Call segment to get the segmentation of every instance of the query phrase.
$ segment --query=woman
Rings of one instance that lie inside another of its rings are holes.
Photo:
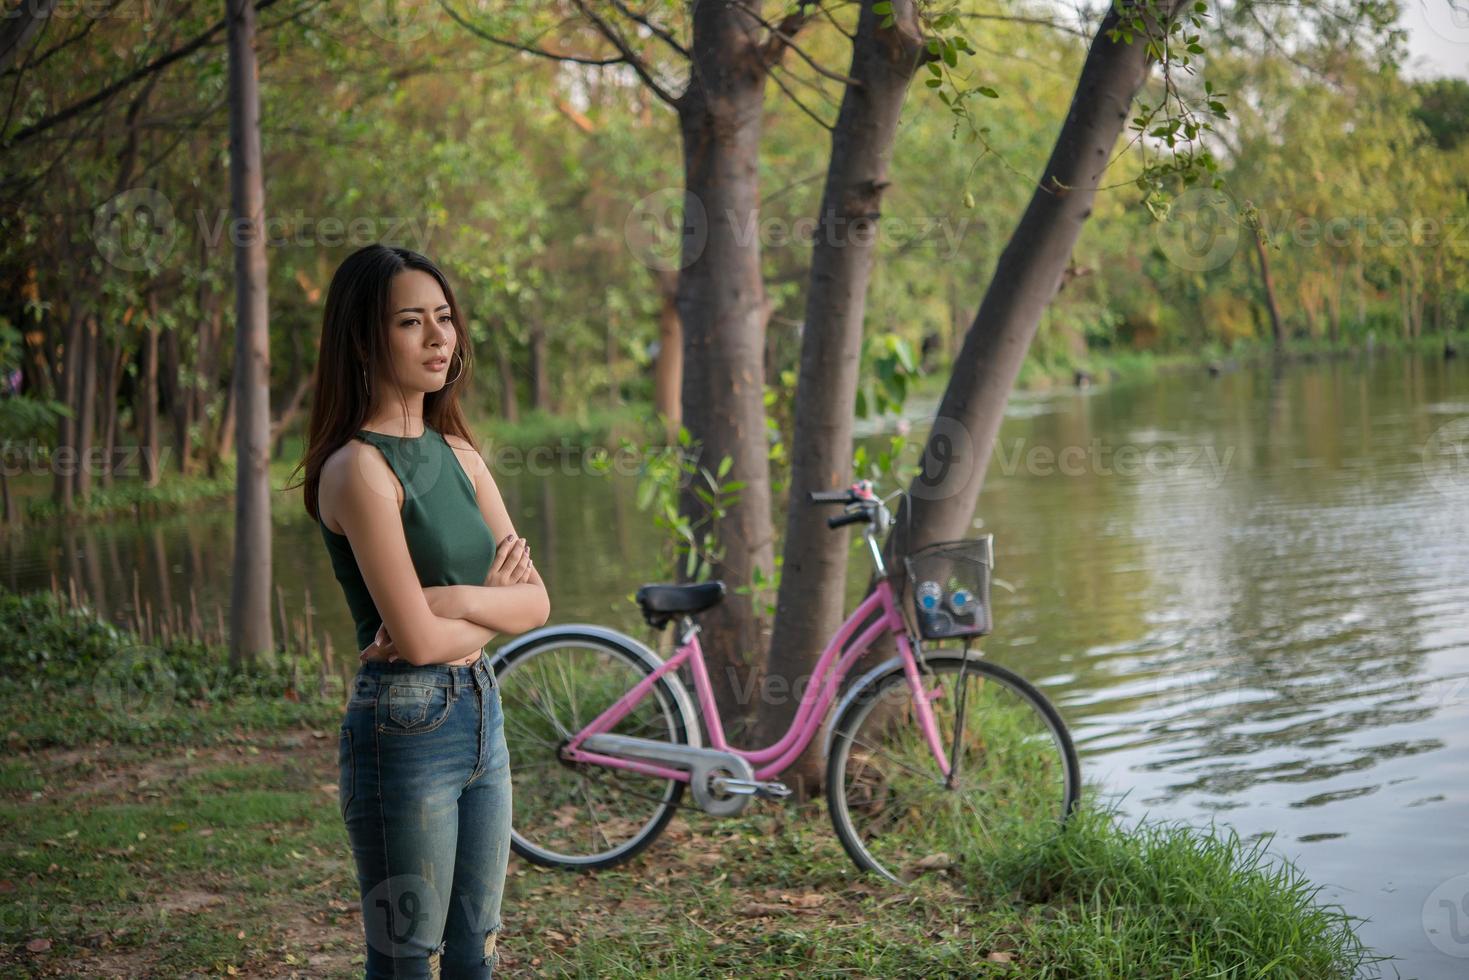
[[[524,539],[517,537],[496,483],[472,442],[457,399],[468,373],[469,348],[462,318],[445,275],[427,258],[410,250],[373,244],[350,255],[333,276],[325,307],[304,481],[306,509],[318,522],[355,623],[361,660],[339,735],[339,803],[353,851],[361,897],[368,978],[482,978],[491,977],[509,849],[511,783],[499,694],[481,648],[499,633],[522,633],[547,621],[549,601]]]

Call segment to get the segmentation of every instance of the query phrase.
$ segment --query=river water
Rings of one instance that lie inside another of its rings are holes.
[[[1059,706],[1076,736],[1085,771],[1131,816],[1227,825],[1297,863],[1327,900],[1364,919],[1360,934],[1380,952],[1399,957],[1381,975],[1429,978],[1469,977],[1469,459],[1469,365],[1428,358],[1383,355],[1230,371],[1217,378],[1190,372],[1138,383],[1015,397],[1007,414],[975,524],[996,539],[995,629],[984,652],[1037,682]],[[574,454],[550,446],[533,457],[486,447],[517,528],[530,539],[552,594],[553,622],[603,622],[648,638],[630,602],[636,585],[658,577],[659,539],[630,479],[589,473]],[[191,587],[207,612],[228,601],[231,507],[224,505],[139,525],[124,522],[1,539],[8,586],[28,589],[71,576],[114,617],[131,605],[134,579],[153,604],[188,604]],[[349,619],[318,533],[292,494],[279,505],[276,576],[294,616],[310,601],[318,632],[331,632],[341,662],[355,662]],[[853,589],[865,570],[854,550]],[[916,405],[913,426],[921,434],[925,406]]]

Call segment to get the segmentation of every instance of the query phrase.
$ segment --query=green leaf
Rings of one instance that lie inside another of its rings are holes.
[[[986,97],[997,99],[999,96],[998,92],[993,88],[986,86],[978,86],[973,90]]]

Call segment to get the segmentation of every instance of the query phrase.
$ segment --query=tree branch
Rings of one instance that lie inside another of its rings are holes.
[[[440,5],[456,23],[475,36],[490,43],[551,60],[602,67],[625,63],[624,57],[610,58],[599,58],[559,53],[525,43],[494,36],[468,21],[449,5],[448,0],[441,0]]]
[[[787,15],[778,26],[766,20],[756,10],[739,0],[731,0],[734,4],[752,17],[772,35],[762,48],[762,59],[767,66],[778,62],[785,48],[790,48],[819,74],[839,82],[859,88],[865,87],[862,81],[824,67],[817,62],[794,42],[795,35],[813,18],[807,9],[815,4],[802,2],[797,12]]]
[[[572,0],[575,6],[621,54],[623,60],[630,65],[649,89],[663,101],[676,110],[680,107],[680,99],[663,88],[653,76],[647,65],[631,48],[625,39],[601,17],[589,8],[584,0]]]
[[[83,113],[92,108],[105,102],[120,91],[186,57],[208,44],[212,38],[226,27],[227,19],[222,18],[206,31],[184,45],[154,59],[93,94],[20,130],[0,145],[0,149],[9,149]],[[278,0],[257,0],[255,7],[257,13],[274,5]]]
[[[767,76],[779,86],[789,99],[800,109],[817,123],[829,132],[834,130],[834,124],[828,124],[802,102],[780,78],[775,70],[781,66],[772,63],[767,70]]]
[[[662,40],[685,58],[691,58],[688,50],[674,38],[668,30],[651,22],[646,15],[640,15],[630,10],[622,0],[611,0],[614,7],[626,17],[645,27],[657,37]]]

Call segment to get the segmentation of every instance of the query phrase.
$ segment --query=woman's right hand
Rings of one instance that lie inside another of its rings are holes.
[[[375,661],[391,663],[396,662],[399,658],[396,646],[388,633],[385,622],[379,628],[372,642],[359,653],[359,661],[364,662]]]
[[[530,580],[530,572],[533,565],[527,540],[510,534],[498,544],[493,565],[485,581],[485,586],[499,586],[519,584]]]

